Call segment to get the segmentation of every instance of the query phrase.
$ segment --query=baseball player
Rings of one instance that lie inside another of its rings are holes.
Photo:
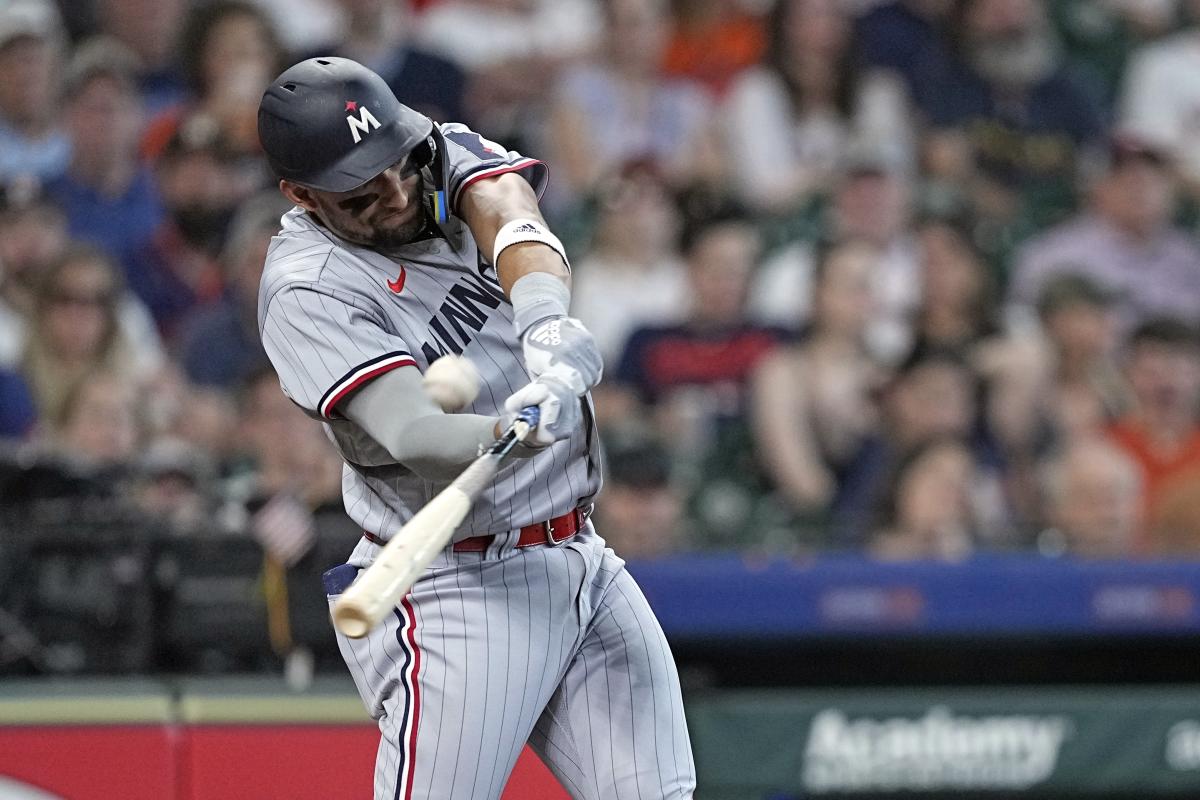
[[[268,253],[258,301],[261,338],[288,397],[323,424],[344,458],[343,489],[346,511],[365,531],[347,563],[325,574],[331,602],[377,554],[382,543],[465,467],[523,406],[538,405],[542,418],[521,458],[510,461],[391,617],[362,640],[338,639],[363,700],[382,732],[375,770],[374,798],[496,798],[527,741],[575,798],[688,798],[694,792],[694,769],[676,670],[663,634],[638,587],[587,519],[600,484],[599,451],[588,389],[601,378],[601,361],[589,332],[569,315],[569,262],[560,241],[547,229],[536,202],[547,176],[542,163],[506,149],[459,124],[434,122],[399,103],[380,76],[348,59],[317,57],[291,67],[268,87],[259,110],[259,137],[284,194],[294,203]],[[422,387],[421,372],[444,353],[469,357],[481,374],[482,392],[462,413],[444,414]]]

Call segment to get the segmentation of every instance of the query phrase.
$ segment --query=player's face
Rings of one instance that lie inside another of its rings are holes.
[[[423,182],[420,166],[410,165],[407,157],[358,188],[344,193],[312,192],[317,212],[328,228],[347,241],[374,249],[385,250],[403,245],[412,241],[424,226],[426,213],[422,202]]]

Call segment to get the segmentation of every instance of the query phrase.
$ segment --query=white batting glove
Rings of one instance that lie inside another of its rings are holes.
[[[574,390],[552,373],[536,379],[510,396],[503,405],[508,414],[502,421],[501,427],[506,427],[517,412],[528,406],[537,406],[540,413],[540,422],[523,443],[535,447],[543,447],[560,440],[567,439],[580,422],[581,415],[578,397]]]
[[[603,368],[602,357],[593,336],[578,319],[567,317],[550,317],[531,325],[522,338],[524,359],[528,370],[535,378],[552,373],[579,397],[601,380]]]

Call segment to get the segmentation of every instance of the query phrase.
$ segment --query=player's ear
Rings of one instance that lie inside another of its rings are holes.
[[[287,180],[281,180],[279,186],[280,190],[288,200],[310,212],[317,210],[315,198],[311,190],[306,187],[293,183]]]

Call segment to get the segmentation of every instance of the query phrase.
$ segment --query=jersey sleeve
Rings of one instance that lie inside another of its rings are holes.
[[[276,371],[285,394],[308,412],[326,419],[336,418],[338,405],[366,382],[396,368],[417,365],[405,341],[387,331],[365,302],[348,294],[316,285],[293,285],[280,288],[267,304],[263,318],[262,337],[264,347]]]
[[[456,123],[448,123],[440,126],[446,146],[446,189],[451,213],[458,214],[459,204],[463,192],[471,185],[480,180],[510,172],[515,172],[523,176],[531,185],[540,198],[547,183],[547,169],[541,161],[524,156],[484,137],[463,125]]]

